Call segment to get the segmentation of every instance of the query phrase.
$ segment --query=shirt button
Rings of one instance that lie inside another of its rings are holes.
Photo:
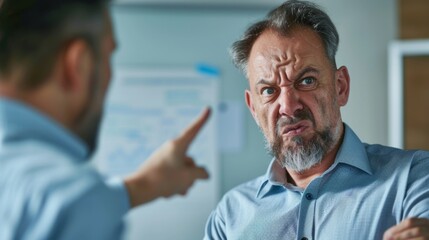
[[[311,193],[307,193],[305,196],[307,200],[312,200],[313,199],[313,195]]]
[[[308,240],[308,238],[306,237],[302,237],[301,240]]]

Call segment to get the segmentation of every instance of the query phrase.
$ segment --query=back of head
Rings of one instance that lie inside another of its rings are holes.
[[[289,0],[267,14],[267,16],[262,20],[252,25],[247,29],[242,38],[234,43],[231,48],[231,57],[236,67],[243,71],[244,74],[247,74],[247,63],[253,44],[260,35],[267,30],[273,30],[285,36],[294,28],[299,27],[309,27],[320,36],[324,45],[328,59],[329,59],[334,67],[336,66],[335,59],[335,55],[338,47],[339,39],[338,33],[334,25],[329,17],[320,7],[313,3],[305,1],[293,0]]]
[[[98,46],[104,30],[104,19],[103,15],[107,5],[107,0],[4,0],[0,8],[0,82],[8,78],[1,77],[19,73],[19,77],[14,84],[21,89],[34,89],[41,85],[51,72],[56,59],[59,55],[64,47],[73,40],[81,38],[87,42],[94,52],[98,52]]]

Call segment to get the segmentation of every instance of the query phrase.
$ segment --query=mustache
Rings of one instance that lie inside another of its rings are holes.
[[[284,116],[283,116],[278,119],[276,124],[277,132],[282,128],[285,126],[295,124],[303,120],[308,120],[315,124],[314,117],[308,108],[304,108],[304,109],[297,111],[292,117]]]

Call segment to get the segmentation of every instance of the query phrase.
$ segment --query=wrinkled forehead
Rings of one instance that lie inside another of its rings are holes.
[[[311,65],[320,65],[327,61],[328,61],[323,43],[319,35],[309,28],[304,27],[300,27],[290,31],[286,36],[272,30],[264,31],[255,42],[250,53],[248,65],[248,78],[255,74],[262,75],[273,75],[278,69],[282,69],[288,71],[292,74],[292,72]],[[266,78],[271,76],[263,76]]]

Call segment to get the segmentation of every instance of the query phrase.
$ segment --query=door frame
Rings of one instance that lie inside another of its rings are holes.
[[[404,57],[413,56],[429,56],[429,39],[425,39],[421,40],[397,40],[390,43],[388,53],[388,77],[389,81],[388,88],[388,144],[393,147],[400,148],[404,148],[404,91],[403,93],[404,85]]]

